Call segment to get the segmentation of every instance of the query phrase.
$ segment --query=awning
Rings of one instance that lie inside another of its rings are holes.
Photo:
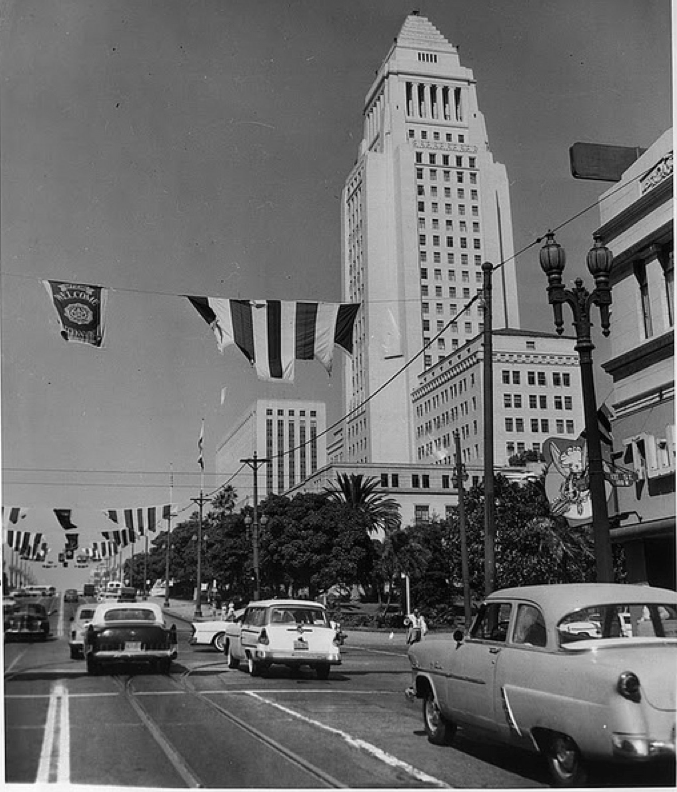
[[[671,516],[654,520],[634,523],[616,528],[610,530],[611,542],[621,543],[635,539],[643,538],[675,535],[675,517]]]

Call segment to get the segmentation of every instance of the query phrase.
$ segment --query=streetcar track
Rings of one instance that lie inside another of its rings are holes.
[[[250,724],[232,713],[193,687],[189,680],[191,674],[204,668],[224,665],[220,662],[207,664],[183,671],[178,679],[169,675],[165,678],[180,688],[182,692],[197,699],[259,742],[272,749],[288,761],[301,769],[306,773],[326,786],[334,788],[343,788],[347,785],[332,776]],[[138,713],[143,712],[143,720],[145,724],[152,724],[155,730],[151,732],[156,739],[156,731],[161,737],[161,732],[139,700],[146,693],[138,693],[131,688],[131,684],[134,677],[130,675],[124,683],[118,677],[118,684],[129,701]],[[171,750],[175,751],[163,736],[163,740]],[[196,774],[189,770],[194,779],[198,778]],[[197,783],[190,786],[202,786]]]

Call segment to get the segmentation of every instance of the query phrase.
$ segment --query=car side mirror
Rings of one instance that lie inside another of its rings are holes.
[[[457,645],[461,644],[463,641],[465,636],[463,631],[459,629],[458,629],[453,632],[452,636],[453,640],[457,643]]]

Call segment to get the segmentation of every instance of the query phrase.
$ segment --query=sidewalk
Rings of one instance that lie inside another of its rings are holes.
[[[385,630],[370,630],[358,628],[359,629],[343,629],[346,636],[344,647],[357,646],[374,646],[382,649],[391,648],[395,651],[406,653],[405,633],[403,629],[391,631]],[[155,597],[148,600],[160,604],[166,614],[171,618],[172,616],[183,619],[189,622],[208,621],[214,620],[218,617],[212,617],[209,603],[201,603],[202,617],[195,617],[195,602],[191,600],[180,600],[169,598],[169,608],[164,608],[164,597]]]

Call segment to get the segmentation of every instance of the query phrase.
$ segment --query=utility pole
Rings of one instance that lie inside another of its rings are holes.
[[[199,498],[191,498],[191,501],[199,505],[199,516],[197,540],[197,560],[196,583],[195,606],[194,617],[200,617],[203,615],[201,609],[201,572],[202,538],[203,510],[203,504],[211,499],[204,496],[201,488]]]
[[[458,497],[458,509],[461,552],[462,576],[464,599],[465,630],[469,630],[472,616],[469,577],[469,568],[465,511],[464,504],[464,482],[468,477],[461,459],[460,433],[456,429],[453,433],[455,445],[455,470],[453,482],[457,489]]]
[[[489,594],[495,589],[495,535],[494,512],[494,443],[493,378],[492,317],[492,278],[493,264],[485,261],[482,265],[483,275],[483,366],[484,458],[484,538],[485,560],[485,595]]]
[[[165,557],[165,595],[164,608],[170,608],[169,593],[169,580],[170,558],[170,545],[171,523],[173,504],[173,466],[170,464],[170,505],[169,512],[167,516],[166,552]]]
[[[241,459],[240,461],[248,465],[253,470],[253,505],[252,538],[253,566],[255,578],[255,591],[254,600],[260,600],[259,544],[258,491],[258,469],[265,464],[270,463],[272,459],[266,458],[259,459],[255,450],[253,458]]]

